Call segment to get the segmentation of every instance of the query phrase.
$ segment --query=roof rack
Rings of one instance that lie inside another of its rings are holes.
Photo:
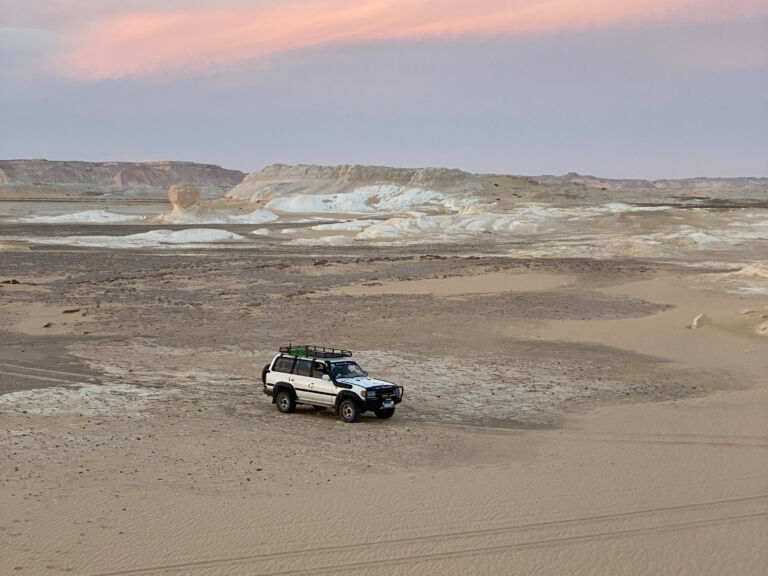
[[[301,357],[314,358],[337,358],[352,357],[352,351],[311,345],[290,345],[279,348],[280,353]]]

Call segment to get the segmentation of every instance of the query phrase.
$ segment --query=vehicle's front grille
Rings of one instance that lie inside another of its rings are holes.
[[[367,393],[367,397],[369,400],[378,399],[394,399],[396,395],[396,389],[392,387],[380,387],[376,388],[369,388]]]

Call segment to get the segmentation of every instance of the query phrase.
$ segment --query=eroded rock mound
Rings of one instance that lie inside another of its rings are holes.
[[[168,192],[168,198],[173,207],[173,212],[187,210],[196,206],[200,203],[201,194],[199,188],[195,186],[186,184],[172,185]]]
[[[201,194],[199,188],[193,185],[187,184],[178,184],[170,187],[168,191],[168,199],[172,206],[171,212],[160,217],[160,220],[173,223],[187,223],[198,222],[210,215],[210,210],[201,203]]]

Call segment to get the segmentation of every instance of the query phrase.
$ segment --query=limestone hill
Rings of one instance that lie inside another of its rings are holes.
[[[246,199],[253,201],[267,201],[276,197],[300,194],[308,195],[347,193],[363,186],[391,186],[447,192],[462,192],[481,191],[482,184],[476,175],[454,169],[434,168],[411,169],[376,166],[346,165],[338,166],[292,165],[276,164],[250,174],[226,196],[231,198]]]

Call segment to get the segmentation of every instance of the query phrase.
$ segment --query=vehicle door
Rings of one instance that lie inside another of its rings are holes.
[[[314,360],[312,363],[312,371],[311,378],[313,403],[316,405],[331,406],[335,406],[336,393],[335,386],[332,380],[329,372],[324,362],[320,360]]]
[[[298,358],[294,367],[293,374],[291,382],[296,392],[297,398],[299,402],[312,404],[314,403],[313,384],[311,376],[312,362],[310,359]]]

